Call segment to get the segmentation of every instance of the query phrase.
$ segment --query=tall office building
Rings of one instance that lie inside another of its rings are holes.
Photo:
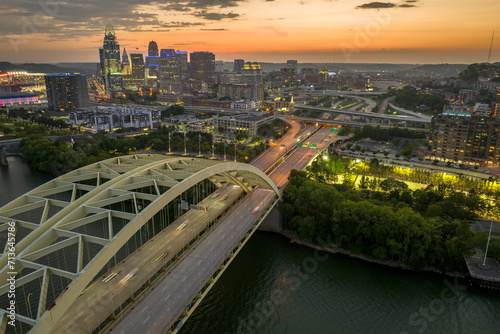
[[[109,92],[121,92],[123,89],[123,85],[120,58],[120,48],[113,26],[108,24],[105,30],[105,34],[103,43],[103,47],[99,49],[100,59],[100,71],[102,81],[108,93]]]
[[[178,71],[178,74],[181,79],[185,79],[189,78],[189,69],[188,56],[187,51],[175,51],[174,57]]]
[[[128,55],[125,48],[122,55],[122,74],[123,76],[132,74],[131,73],[131,71],[130,64]]]
[[[176,51],[173,49],[161,49],[159,60],[159,78],[160,90],[167,92],[180,92],[182,89],[181,84],[183,79],[188,78],[188,71],[187,52],[183,51]]]
[[[159,55],[158,46],[155,41],[150,41],[148,48],[148,55],[145,60],[145,76],[146,84],[150,86],[157,86],[159,77]]]
[[[159,51],[157,43],[155,41],[151,41],[149,44],[148,49],[148,56],[151,57],[158,57],[159,55]]]
[[[210,52],[194,52],[190,54],[190,75],[192,79],[201,80],[209,84],[215,83],[215,55]]]
[[[66,74],[62,75],[46,75],[45,80],[47,93],[48,105],[50,111],[73,111],[78,108],[89,107],[89,99],[86,75],[78,74]]]
[[[235,59],[234,61],[234,65],[233,72],[237,73],[241,73],[242,70],[245,64],[245,61],[242,59]]]
[[[131,83],[132,81],[133,86],[140,86],[144,85],[145,81],[145,66],[143,56],[142,54],[132,54],[130,55],[131,63],[131,72],[132,78]]]

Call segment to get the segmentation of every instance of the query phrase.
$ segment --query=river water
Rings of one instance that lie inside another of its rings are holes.
[[[500,293],[466,286],[449,278],[437,275],[408,272],[368,263],[341,255],[334,255],[317,252],[306,247],[293,244],[279,235],[258,232],[249,241],[181,330],[181,334],[266,333],[312,334],[321,333],[422,333],[500,333]],[[32,171],[17,158],[10,157],[8,167],[0,166],[0,207],[33,188],[51,179],[51,175]]]

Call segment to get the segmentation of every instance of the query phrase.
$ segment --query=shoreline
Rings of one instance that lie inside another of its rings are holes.
[[[434,268],[426,268],[418,271],[408,265],[400,263],[396,261],[385,261],[374,259],[365,255],[359,254],[354,254],[347,250],[339,247],[332,248],[328,248],[306,240],[300,239],[296,233],[290,230],[284,230],[278,234],[288,239],[292,243],[332,254],[339,254],[362,260],[367,262],[398,269],[418,273],[420,272],[436,274],[443,276],[445,276],[462,279],[468,279],[469,277],[467,274],[459,272],[454,272],[446,273]]]

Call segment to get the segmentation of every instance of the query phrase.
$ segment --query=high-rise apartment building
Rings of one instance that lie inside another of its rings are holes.
[[[500,159],[500,122],[498,114],[491,113],[489,116],[483,112],[477,113],[462,105],[445,107],[443,113],[432,118],[429,144],[430,150],[429,158],[461,163],[465,162],[479,164],[499,165]]]
[[[130,54],[131,68],[131,73],[132,79],[131,81],[132,85],[137,87],[145,84],[145,66],[143,56],[142,54]]]
[[[215,69],[215,55],[210,52],[194,52],[190,54],[190,75],[192,79],[201,80],[209,84],[215,83],[215,75],[214,77]]]
[[[100,73],[102,81],[108,93],[109,92],[121,92],[123,89],[123,85],[120,58],[120,48],[113,26],[108,24],[105,30],[105,34],[103,43],[103,47],[99,49],[100,61]]]
[[[45,80],[47,93],[48,105],[50,111],[73,111],[78,108],[89,107],[89,99],[86,75],[78,74],[66,74],[62,75],[46,75]]]

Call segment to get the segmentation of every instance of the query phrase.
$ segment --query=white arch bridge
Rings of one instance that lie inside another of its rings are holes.
[[[0,282],[5,283],[11,277],[15,277],[15,310],[9,310],[13,286],[9,283],[0,286],[1,333],[25,333],[30,330],[35,333],[49,333],[72,304],[107,271],[134,251],[133,240],[139,239],[138,248],[182,216],[182,209],[188,199],[193,198],[194,208],[203,211],[203,199],[221,187],[225,183],[238,185],[243,192],[248,193],[257,186],[273,189],[279,199],[280,193],[269,177],[260,170],[248,164],[182,157],[170,157],[163,155],[131,155],[98,162],[71,172],[46,183],[0,208]],[[15,327],[8,323],[15,316]],[[9,242],[15,239],[15,245]]]

